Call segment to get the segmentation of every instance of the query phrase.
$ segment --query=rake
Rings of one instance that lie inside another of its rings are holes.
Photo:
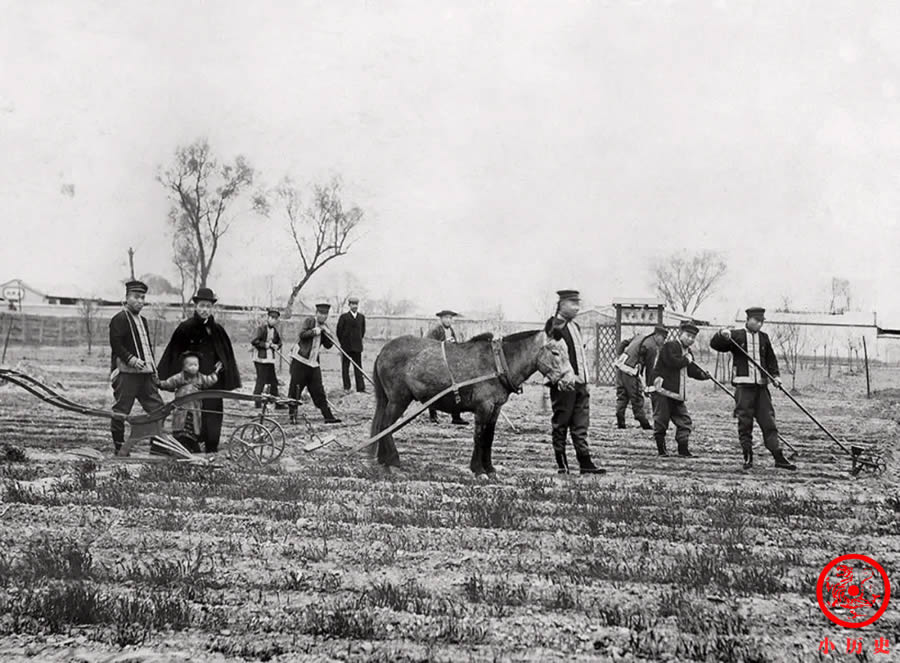
[[[736,395],[707,371],[698,365],[694,364],[696,366],[717,386],[734,400],[736,401]],[[792,461],[799,456],[799,452],[778,432],[778,438],[784,445],[790,449],[790,453],[787,458]]]
[[[843,451],[851,457],[852,465],[850,472],[855,476],[863,469],[880,472],[884,470],[886,466],[883,457],[869,453],[869,458],[862,458],[867,449],[856,445],[847,446],[828,429],[783,386],[757,361],[743,348],[730,338],[732,345],[740,351],[743,355],[805,414]]]

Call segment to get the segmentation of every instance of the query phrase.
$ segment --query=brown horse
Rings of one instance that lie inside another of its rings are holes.
[[[384,346],[375,361],[374,374],[376,409],[371,428],[371,435],[375,436],[398,420],[413,400],[424,403],[452,384],[498,372],[498,356],[503,367],[503,375],[460,389],[459,412],[475,412],[474,445],[470,468],[474,474],[495,474],[491,456],[496,424],[502,406],[513,392],[518,392],[522,384],[537,371],[564,390],[574,388],[574,373],[564,343],[540,330],[515,333],[495,342],[491,333],[477,335],[467,342],[445,344],[446,360],[439,341],[407,335],[393,339]],[[379,464],[399,466],[399,454],[390,434],[378,440],[377,457]],[[450,412],[454,409],[454,395],[451,391],[433,405],[441,411]],[[502,351],[495,356],[494,344],[499,344]]]

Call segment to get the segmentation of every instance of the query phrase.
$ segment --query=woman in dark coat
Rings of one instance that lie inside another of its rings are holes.
[[[225,329],[215,321],[212,314],[213,306],[217,300],[212,290],[208,288],[200,288],[193,298],[195,309],[193,316],[182,322],[175,330],[158,365],[158,376],[162,381],[181,371],[181,354],[186,351],[197,352],[200,357],[200,373],[207,374],[214,372],[217,361],[223,365],[215,389],[230,391],[241,387],[241,380],[231,341]],[[203,443],[206,453],[217,453],[219,444],[223,417],[223,400],[219,398],[203,399],[201,405],[203,412],[200,439]]]

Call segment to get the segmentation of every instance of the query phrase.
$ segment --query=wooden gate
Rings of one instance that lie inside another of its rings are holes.
[[[611,363],[616,359],[615,352],[617,341],[617,326],[613,324],[601,324],[597,323],[594,330],[594,349],[593,376],[595,384],[600,385],[611,386],[615,384],[615,370]]]

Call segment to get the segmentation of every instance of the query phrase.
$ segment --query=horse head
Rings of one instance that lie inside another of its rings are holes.
[[[560,339],[556,339],[544,333],[544,343],[538,353],[536,364],[540,373],[548,379],[551,384],[556,385],[563,391],[570,391],[574,389],[575,381],[575,373],[570,361],[567,348],[565,342]]]

